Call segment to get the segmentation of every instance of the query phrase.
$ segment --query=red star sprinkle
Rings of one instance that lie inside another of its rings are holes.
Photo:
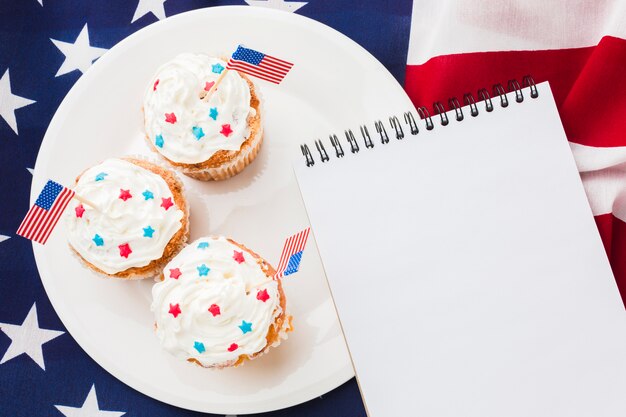
[[[208,310],[214,317],[221,314],[220,308],[218,305],[214,304],[212,304],[208,309]]]
[[[85,211],[85,210],[82,204],[80,204],[76,207],[75,208],[75,213],[77,218],[82,218],[83,214]]]
[[[205,85],[204,90],[208,92],[213,86],[216,83],[212,81],[213,82],[206,82]]]
[[[245,260],[242,252],[239,252],[235,250],[234,252],[233,259],[240,264],[244,262]]]
[[[132,198],[132,195],[130,194],[130,190],[128,190],[120,189],[120,193],[119,198],[123,200],[123,201],[127,201],[128,199]]]
[[[179,305],[178,303],[176,304],[169,304],[169,313],[173,315],[175,319],[180,313],[181,315],[181,310]]]
[[[228,137],[233,132],[231,128],[230,124],[223,124],[220,133],[226,137]]]
[[[231,352],[232,352],[238,349],[239,346],[235,343],[233,343],[229,346],[228,351]]]
[[[169,198],[162,198],[162,200],[161,207],[162,207],[167,211],[173,204],[171,197],[167,197]]]
[[[120,256],[123,257],[128,258],[128,257],[132,252],[132,251],[128,243],[123,244],[118,246],[120,252]]]
[[[261,301],[264,302],[265,302],[270,298],[268,294],[266,289],[264,289],[259,291],[258,292],[256,298]]]
[[[158,78],[154,83],[153,87],[153,91],[156,91],[158,85],[160,80]]]
[[[175,269],[170,269],[170,278],[177,279],[182,275],[182,274],[179,268],[173,268]]]
[[[172,124],[176,123],[177,119],[175,114],[173,113],[165,113],[165,121]]]

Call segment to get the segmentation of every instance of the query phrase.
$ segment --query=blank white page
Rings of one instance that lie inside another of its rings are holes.
[[[449,111],[450,124],[442,128],[434,116],[435,130],[427,131],[419,120],[420,133],[365,149],[338,159],[327,142],[330,161],[322,164],[314,146],[315,166],[306,167],[302,158],[297,161],[295,170],[368,412],[373,417],[413,416],[420,417],[626,417],[626,315],[565,136],[548,83],[538,86],[539,98],[531,99],[527,88],[521,104],[509,93],[509,106],[503,109],[494,98],[494,112],[484,112],[484,104],[479,102],[480,116],[473,118],[465,107],[465,120],[457,122]]]

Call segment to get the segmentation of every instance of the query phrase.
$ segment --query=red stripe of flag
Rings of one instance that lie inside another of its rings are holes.
[[[265,80],[273,82],[277,84],[281,81],[283,77],[273,76],[275,75],[265,73],[265,72],[257,70],[258,67],[256,67],[253,65],[239,61],[232,60],[227,67],[229,70],[234,69],[257,77]]]
[[[42,244],[46,243],[54,228],[58,222],[64,210],[74,195],[74,191],[67,188],[63,188],[48,211],[43,208],[35,205],[30,208],[28,212],[17,231],[17,234],[26,238]]]

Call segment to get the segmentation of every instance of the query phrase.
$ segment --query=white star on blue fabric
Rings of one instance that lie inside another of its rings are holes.
[[[5,241],[11,238],[9,237],[11,236],[2,235],[0,235],[0,243]]]
[[[280,0],[244,0],[248,5],[258,7],[272,8],[289,12],[294,12],[309,3],[307,2],[290,1]]]
[[[151,13],[159,20],[165,19],[166,17],[164,6],[164,2],[167,0],[139,0],[138,4],[132,19],[131,24],[149,13]]]
[[[10,75],[8,67],[0,79],[0,116],[17,135],[18,133],[18,128],[15,113],[16,110],[34,103],[36,101],[21,97],[13,94],[11,90]]]
[[[85,73],[90,67],[94,61],[105,53],[108,49],[90,46],[88,27],[86,23],[74,43],[65,42],[57,40],[50,39],[59,50],[65,55],[65,59],[55,76],[56,77],[69,73],[78,69],[81,73]]]
[[[200,277],[201,276],[207,276],[209,271],[210,271],[210,267],[209,269],[205,264],[203,264],[197,267],[197,269]]]
[[[0,323],[0,329],[11,339],[11,343],[0,361],[0,365],[24,353],[27,355],[45,371],[45,365],[42,348],[42,345],[65,333],[62,331],[43,329],[39,327],[36,305],[35,302],[21,325],[5,323]]]
[[[120,417],[127,413],[125,412],[100,410],[99,408],[95,385],[93,384],[84,402],[81,407],[75,407],[60,405],[54,405],[65,417]]]

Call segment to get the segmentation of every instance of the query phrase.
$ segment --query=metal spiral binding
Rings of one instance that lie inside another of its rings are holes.
[[[489,112],[496,110],[492,99],[500,98],[500,108],[507,108],[510,100],[506,96],[507,92],[502,84],[494,84],[492,90],[494,95],[490,95],[487,89],[483,88],[477,91],[478,103],[470,92],[463,95],[463,104],[468,106],[470,116],[474,117],[478,116],[483,107],[478,105],[484,101],[484,111]],[[514,93],[515,103],[522,103],[525,99],[523,88],[529,88],[531,100],[537,98],[539,94],[535,82],[531,76],[527,75],[522,78],[521,86],[517,80],[509,80],[507,84],[508,93]],[[464,121],[464,110],[455,96],[448,100],[448,111],[454,111],[455,120],[459,122]],[[440,119],[440,126],[447,126],[450,122],[446,110],[442,103],[438,101],[433,103],[433,117],[438,115]],[[405,138],[405,133],[400,119],[396,116],[389,116],[389,125],[398,140]],[[435,128],[431,114],[426,107],[417,107],[417,112],[420,119],[424,121],[426,130],[429,131]],[[403,114],[405,124],[412,135],[417,135],[419,131],[418,124],[412,112],[408,111]],[[344,130],[346,140],[349,144],[351,153],[356,154],[361,150],[352,129]],[[378,120],[374,124],[376,131],[380,136],[381,144],[385,145],[390,142],[385,125],[382,121]],[[335,151],[336,158],[343,158],[345,153],[340,140],[335,134],[330,134],[329,139]],[[374,142],[371,137],[367,126],[362,124],[359,128],[366,149],[374,148]],[[315,164],[315,160],[308,145],[302,144],[300,148],[305,160],[306,166],[310,167]],[[315,144],[322,163],[327,162],[330,158],[322,141],[318,139]]]
[[[399,119],[395,116],[393,116],[389,118],[389,120],[390,124],[395,131],[396,133],[396,139],[400,140],[404,138],[404,133],[400,124],[400,123]]]
[[[365,125],[361,125],[363,126],[360,126],[360,131],[364,141],[366,148],[372,148],[374,147],[374,143],[372,141],[367,128]]]
[[[352,131],[353,130],[346,130],[345,133],[346,138],[348,141],[350,145],[352,154],[353,153],[358,153],[359,151],[359,147],[357,142]]]
[[[389,142],[389,138],[387,134],[386,130],[382,122],[382,121],[379,120],[375,122],[375,126],[377,133],[379,133],[381,141],[382,144],[386,144]]]
[[[329,138],[333,147],[335,148],[336,156],[339,158],[344,156],[344,153],[343,148],[340,143],[338,137],[334,134],[330,135],[329,134]]]

